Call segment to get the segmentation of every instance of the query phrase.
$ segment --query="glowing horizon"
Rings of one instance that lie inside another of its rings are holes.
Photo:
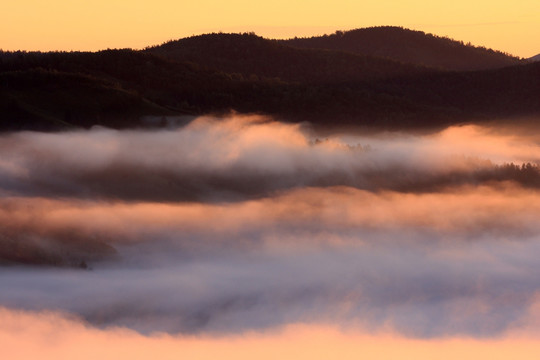
[[[398,26],[443,36],[527,58],[540,53],[540,5],[537,1],[519,0],[511,4],[482,1],[473,3],[461,0],[445,4],[416,0],[405,3],[392,0],[355,2],[344,0],[330,3],[321,1],[309,2],[304,0],[291,4],[282,0],[259,2],[255,5],[244,0],[236,0],[225,3],[212,0],[206,0],[195,3],[175,2],[168,0],[144,1],[102,0],[94,1],[91,5],[62,0],[54,0],[46,3],[35,0],[25,0],[4,4],[4,14],[8,15],[0,25],[0,48],[4,50],[53,51],[88,50],[92,51],[110,48],[131,48],[138,49],[158,44],[172,39],[212,32],[254,32],[267,38],[287,38],[297,36],[313,36],[331,33],[336,31],[375,26]]]

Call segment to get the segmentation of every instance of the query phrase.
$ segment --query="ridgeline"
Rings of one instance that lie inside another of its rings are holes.
[[[350,126],[367,126],[389,129],[436,127],[468,121],[533,116],[540,114],[540,63],[521,60],[503,53],[415,31],[391,27],[383,27],[339,32],[329,36],[284,40],[270,40],[251,34],[210,34],[191,37],[140,50],[123,49],[94,52],[0,52],[0,131],[29,129],[45,131],[97,125],[119,128],[149,126],[143,119],[148,116],[159,117],[226,113],[232,111],[267,114],[290,122],[309,121],[321,127]]]

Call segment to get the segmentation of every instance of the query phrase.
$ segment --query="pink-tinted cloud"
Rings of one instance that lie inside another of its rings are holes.
[[[488,358],[493,360],[515,358],[532,360],[537,358],[538,339],[529,335],[511,336],[495,339],[478,340],[459,337],[435,340],[425,340],[409,339],[387,332],[371,334],[358,330],[346,330],[327,325],[292,325],[278,331],[227,336],[168,336],[164,335],[144,336],[122,328],[99,330],[87,327],[76,320],[53,313],[28,313],[5,310],[0,310],[0,339],[3,355],[9,358],[25,359],[48,358],[60,360],[108,358],[136,360],[157,357],[164,359],[188,358],[193,359],[254,359],[298,358],[321,359],[337,358],[344,359],[356,359],[363,357],[380,359],[411,358],[421,360],[442,359],[469,359]]]
[[[532,138],[492,133],[490,129],[473,126],[455,127],[430,135],[388,134],[384,136],[355,134],[345,137],[335,136],[321,140],[300,125],[283,124],[258,117],[232,117],[225,119],[200,118],[184,127],[173,130],[147,131],[118,131],[103,129],[56,134],[18,133],[0,137],[0,193],[26,196],[77,197],[98,199],[171,202],[180,201],[226,201],[269,196],[277,191],[308,186],[349,186],[369,190],[385,189],[412,192],[436,191],[448,187],[509,180],[534,188],[540,187],[540,171],[536,166],[524,172],[518,169],[496,167],[505,163],[539,162],[539,144]]]

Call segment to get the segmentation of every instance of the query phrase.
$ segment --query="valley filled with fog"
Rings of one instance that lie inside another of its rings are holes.
[[[461,125],[427,133],[375,132],[336,132],[321,136],[306,124],[285,124],[266,117],[233,115],[225,118],[199,117],[183,127],[151,130],[115,130],[100,128],[53,133],[16,132],[0,135],[0,289],[1,319],[21,313],[32,317],[49,312],[96,329],[125,329],[143,334],[221,335],[271,331],[296,324],[355,329],[368,333],[389,332],[419,340],[450,337],[491,338],[514,332],[537,333],[539,329],[540,256],[540,135],[517,126]]]

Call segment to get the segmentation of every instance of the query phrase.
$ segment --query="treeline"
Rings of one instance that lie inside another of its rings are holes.
[[[528,187],[540,188],[540,166],[537,164],[528,162],[520,165],[512,163],[508,163],[501,165],[497,165],[490,171],[486,171],[480,172],[480,176],[486,180],[503,181],[513,181]]]
[[[512,163],[505,163],[507,164],[483,166],[477,169],[452,170],[447,172],[421,173],[403,170],[398,173],[394,172],[391,174],[382,170],[376,170],[362,174],[364,183],[347,182],[342,185],[354,186],[371,190],[389,190],[412,193],[438,192],[457,187],[474,185],[473,186],[485,185],[494,186],[505,183],[513,183],[521,187],[526,188],[540,189],[540,165],[533,163],[526,163],[519,165]]]

